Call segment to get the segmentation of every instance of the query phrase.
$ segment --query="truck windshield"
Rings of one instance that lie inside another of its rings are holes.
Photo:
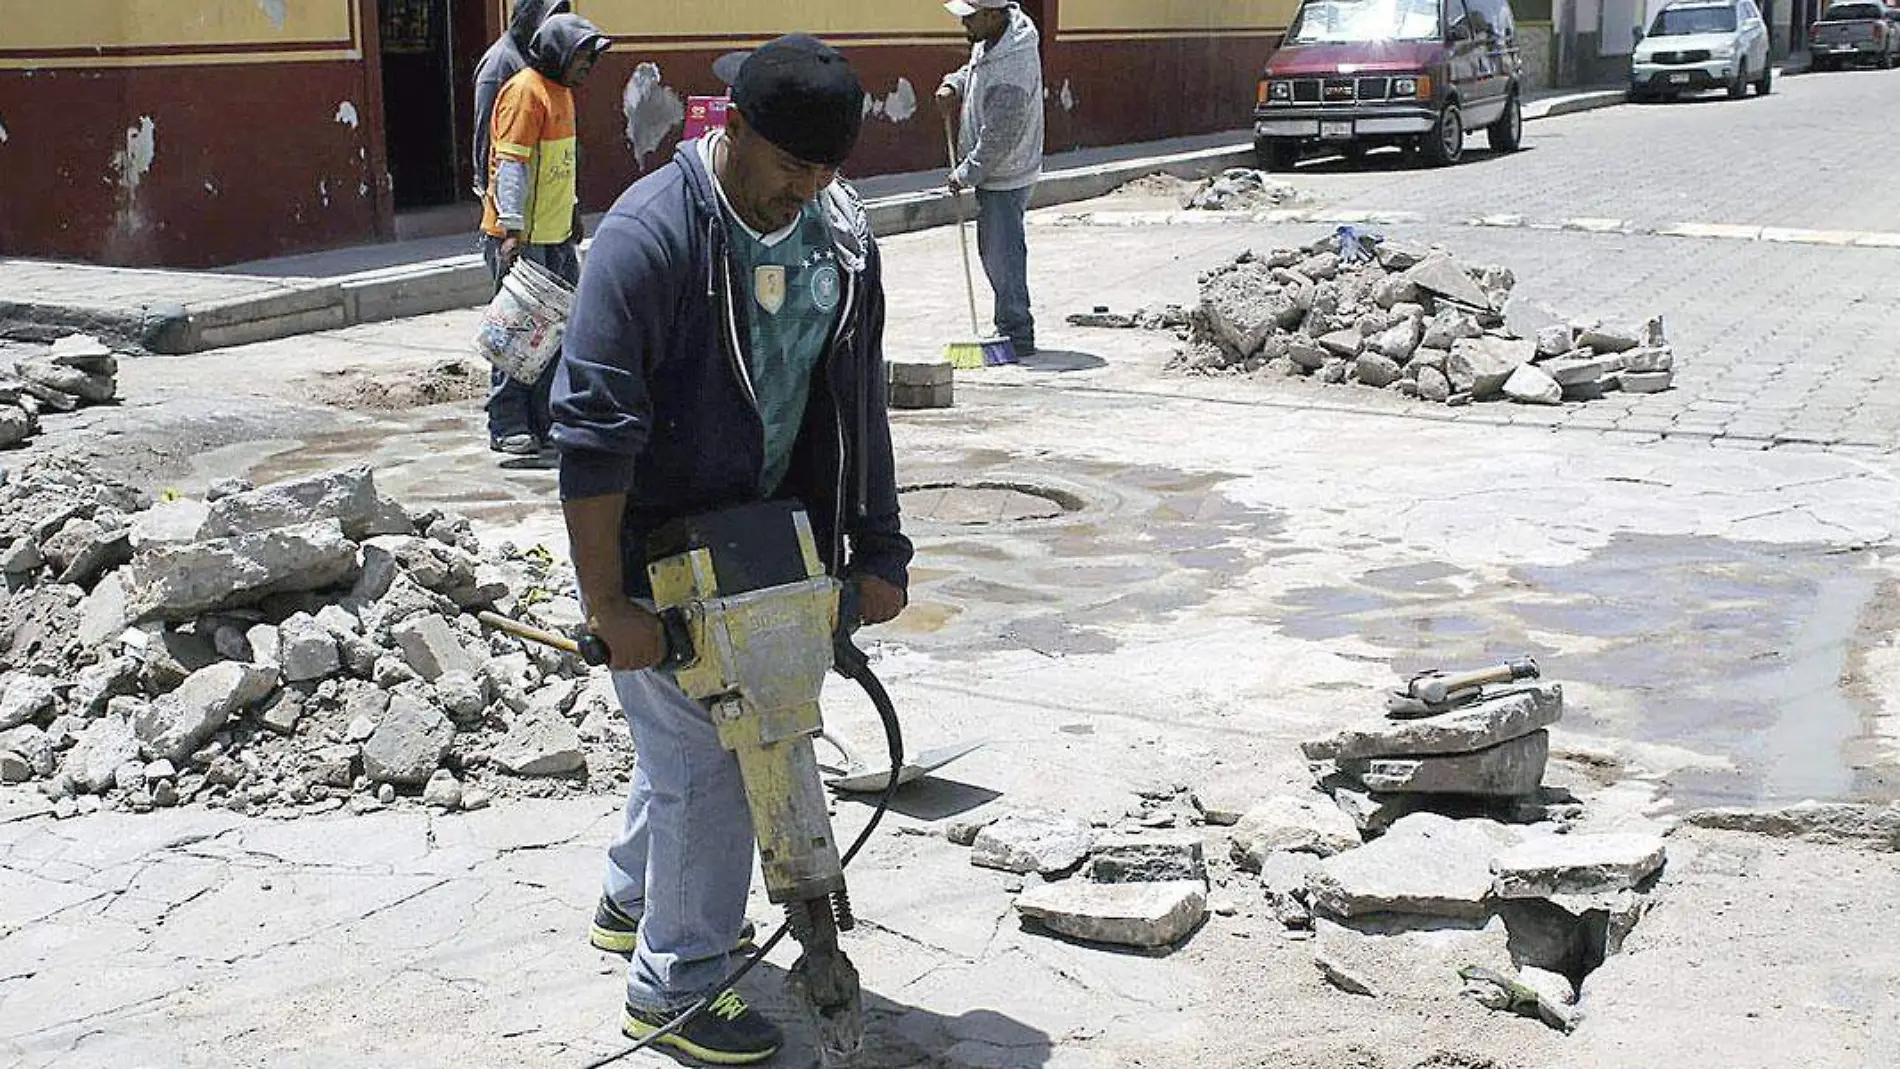
[[[1353,43],[1436,40],[1442,36],[1438,0],[1306,0],[1287,34],[1287,42],[1294,44]]]
[[[1665,9],[1658,14],[1650,32],[1650,36],[1681,36],[1718,33],[1732,33],[1738,27],[1733,7],[1690,7]]]

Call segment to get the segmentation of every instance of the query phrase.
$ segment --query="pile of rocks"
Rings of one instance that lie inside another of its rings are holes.
[[[17,359],[9,372],[0,372],[0,448],[14,445],[38,433],[40,416],[47,412],[70,412],[84,405],[109,404],[117,398],[117,358],[111,349],[89,335],[73,334],[62,338],[43,351]]]
[[[953,842],[972,847],[971,864],[1019,875],[1009,888],[1021,893],[1014,904],[1018,913],[1047,931],[1084,941],[1139,948],[1159,948],[1179,943],[1198,929],[1209,913],[1209,871],[1201,837],[1197,830],[1175,828],[1178,818],[1172,813],[1155,820],[1149,808],[1164,804],[1171,791],[1156,791],[1130,819],[1119,826],[1098,828],[1078,817],[1038,810],[998,811],[952,823],[947,833]],[[1025,889],[1025,882],[1037,876],[1042,881]]]
[[[1359,995],[1457,988],[1461,969],[1471,975],[1469,994],[1487,1004],[1536,1016],[1565,1031],[1580,1020],[1576,1006],[1584,978],[1621,946],[1641,915],[1666,856],[1662,837],[1648,832],[1579,830],[1584,808],[1566,794],[1540,788],[1549,752],[1549,728],[1562,717],[1562,690],[1552,683],[1514,688],[1440,716],[1414,720],[1373,719],[1303,745],[1321,785],[1318,792],[1273,798],[1237,816],[1209,811],[1209,819],[1233,819],[1232,856],[1243,871],[1258,873],[1270,912],[1291,933],[1314,941],[1316,966],[1335,987]]]
[[[1325,383],[1353,383],[1451,405],[1505,398],[1523,403],[1548,404],[1596,399],[1608,391],[1657,392],[1672,385],[1674,357],[1658,318],[1634,333],[1589,322],[1549,325],[1524,338],[1506,327],[1504,312],[1517,280],[1509,269],[1495,266],[1467,267],[1442,248],[1415,249],[1391,242],[1364,243],[1336,233],[1300,249],[1278,249],[1261,258],[1249,253],[1203,276],[1187,346],[1169,366],[1197,373],[1241,373],[1315,378]]]
[[[1302,195],[1293,186],[1256,169],[1240,167],[1229,169],[1199,182],[1189,188],[1182,197],[1182,207],[1191,210],[1226,211],[1250,211],[1275,208],[1300,199]]]
[[[632,763],[623,725],[604,679],[590,684],[578,659],[483,628],[471,612],[491,608],[558,630],[578,622],[578,604],[552,575],[545,550],[485,549],[465,519],[434,511],[413,515],[377,491],[370,470],[359,467],[254,489],[241,482],[216,486],[204,501],[176,498],[155,505],[137,491],[50,462],[11,472],[0,490],[0,566],[8,584],[0,619],[0,782],[31,782],[59,816],[109,807],[137,810],[196,803],[278,815],[380,807],[408,797],[446,808],[479,808],[497,792],[542,794],[618,784]]]

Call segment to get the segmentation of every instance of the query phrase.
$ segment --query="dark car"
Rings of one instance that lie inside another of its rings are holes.
[[[1324,146],[1355,157],[1374,147],[1396,145],[1436,166],[1460,161],[1467,131],[1484,128],[1495,151],[1516,151],[1522,138],[1521,63],[1514,16],[1507,0],[1304,0],[1280,46],[1268,60],[1259,82],[1255,120],[1256,149],[1262,168],[1290,170],[1308,149]]]
[[[1878,0],[1836,0],[1810,28],[1811,69],[1818,72],[1870,62],[1882,69],[1890,69],[1900,48],[1900,35],[1895,20],[1900,17],[1900,11],[1887,7]]]

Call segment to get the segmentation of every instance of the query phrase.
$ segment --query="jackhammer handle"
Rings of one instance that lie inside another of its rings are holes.
[[[664,653],[656,668],[672,670],[690,665],[696,658],[690,630],[684,613],[678,609],[667,609],[657,614],[663,630]],[[577,642],[578,653],[589,666],[604,666],[612,661],[612,652],[605,640],[598,635],[590,632],[583,635]]]

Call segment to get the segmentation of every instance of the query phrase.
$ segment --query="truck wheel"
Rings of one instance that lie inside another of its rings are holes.
[[[1727,94],[1730,99],[1740,99],[1746,95],[1749,81],[1747,63],[1743,62],[1738,66],[1733,80],[1727,88]]]
[[[1258,138],[1255,143],[1256,161],[1261,169],[1271,172],[1285,172],[1294,170],[1300,159],[1300,143],[1297,139],[1277,138]]]
[[[1522,127],[1522,114],[1520,100],[1516,91],[1511,91],[1505,110],[1498,120],[1487,128],[1487,139],[1492,150],[1499,153],[1515,152],[1521,147]]]
[[[1465,130],[1460,109],[1456,103],[1447,103],[1431,131],[1424,135],[1421,141],[1421,153],[1427,165],[1436,167],[1454,165],[1462,159]]]
[[[1766,96],[1772,94],[1773,72],[1772,61],[1765,68],[1760,78],[1755,85],[1758,96]]]

